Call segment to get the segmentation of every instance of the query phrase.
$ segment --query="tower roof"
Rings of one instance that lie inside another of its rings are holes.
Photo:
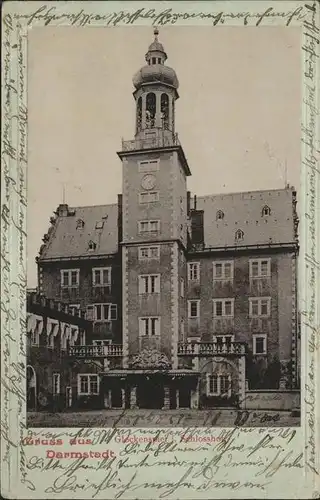
[[[144,84],[160,82],[171,86],[177,89],[179,85],[178,79],[174,70],[164,64],[167,58],[167,55],[162,44],[158,40],[158,36],[159,32],[158,28],[154,28],[154,40],[149,47],[145,57],[148,64],[142,67],[133,77],[133,83],[136,89],[139,89]]]

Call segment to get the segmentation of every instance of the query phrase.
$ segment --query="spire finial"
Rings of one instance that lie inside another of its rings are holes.
[[[155,41],[158,41],[159,30],[158,27],[155,27],[154,30]]]

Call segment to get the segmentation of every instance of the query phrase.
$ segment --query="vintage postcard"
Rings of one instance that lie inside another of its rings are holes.
[[[311,1],[113,2],[8,2],[2,8],[2,32],[1,350],[1,492],[4,498],[173,499],[320,498],[319,430],[320,270],[319,3]]]

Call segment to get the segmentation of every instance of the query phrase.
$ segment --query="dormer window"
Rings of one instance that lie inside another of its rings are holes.
[[[84,221],[82,219],[78,219],[76,225],[76,229],[83,229],[84,227]]]
[[[89,251],[92,251],[96,249],[96,243],[91,240],[90,239],[88,247]]]
[[[222,210],[218,210],[216,214],[216,220],[222,220],[224,217],[224,212]]]
[[[240,241],[244,239],[244,232],[240,229],[238,229],[235,234],[235,239],[236,241]]]
[[[95,229],[103,229],[103,227],[104,221],[100,220],[102,221],[97,221],[95,225]]]
[[[270,207],[269,207],[266,205],[265,205],[262,210],[262,216],[269,216],[271,215],[271,211]]]

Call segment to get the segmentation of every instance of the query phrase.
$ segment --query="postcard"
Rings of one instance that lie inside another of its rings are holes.
[[[319,462],[320,270],[319,3],[311,1],[111,2],[29,2],[5,2],[2,12],[3,39],[2,46],[1,335],[1,492],[4,498],[39,499],[227,499],[320,498]]]

